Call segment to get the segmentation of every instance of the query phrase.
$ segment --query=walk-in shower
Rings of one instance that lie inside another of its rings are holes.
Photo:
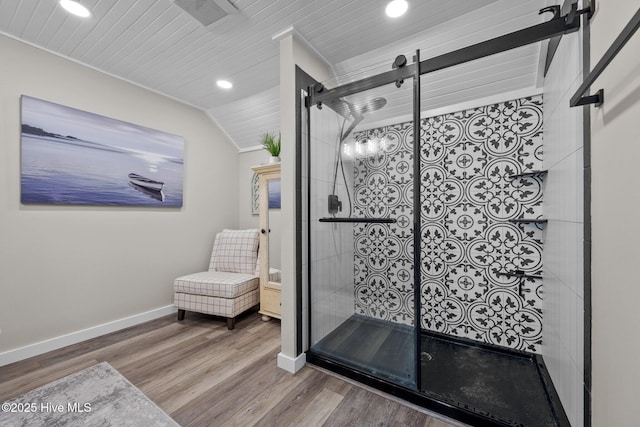
[[[421,75],[577,29],[579,24],[576,6],[564,17],[553,7],[554,18],[544,24],[422,62],[419,51],[390,60],[387,71],[349,83],[319,82],[307,87],[303,178],[305,214],[307,253],[308,341],[307,360],[466,422],[478,425],[560,426],[568,423],[540,356],[542,336],[542,258],[544,221],[541,210],[545,176],[542,166],[542,96],[529,96],[437,115],[425,114],[421,99],[426,92]]]

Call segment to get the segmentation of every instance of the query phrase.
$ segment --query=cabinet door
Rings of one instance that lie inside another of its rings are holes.
[[[261,311],[271,313],[280,316],[281,312],[280,292],[274,289],[264,288],[261,294]]]

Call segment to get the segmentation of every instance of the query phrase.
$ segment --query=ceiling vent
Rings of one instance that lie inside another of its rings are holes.
[[[228,0],[174,0],[174,3],[180,7],[206,27],[207,27],[228,15],[235,14],[239,12]]]

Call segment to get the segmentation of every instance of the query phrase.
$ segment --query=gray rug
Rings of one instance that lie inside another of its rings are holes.
[[[104,362],[35,389],[20,396],[2,403],[0,414],[0,426],[116,426],[179,426],[173,420],[108,363]]]

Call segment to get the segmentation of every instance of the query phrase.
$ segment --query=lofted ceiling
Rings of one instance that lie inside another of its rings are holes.
[[[93,17],[86,20],[69,15],[58,4],[57,0],[0,0],[0,33],[7,35],[169,96],[204,110],[224,131],[241,151],[256,146],[258,136],[266,131],[277,131],[279,124],[279,44],[272,37],[291,26],[331,65],[341,81],[362,77],[364,69],[372,72],[386,70],[397,54],[420,50],[424,59],[541,22],[538,12],[548,0],[409,0],[410,11],[402,18],[390,19],[384,15],[385,0],[228,0],[234,12],[206,27],[172,0],[81,0],[92,11]],[[425,76],[423,88],[426,109],[540,85],[541,43]],[[232,90],[219,89],[214,82],[222,77],[235,84]]]

